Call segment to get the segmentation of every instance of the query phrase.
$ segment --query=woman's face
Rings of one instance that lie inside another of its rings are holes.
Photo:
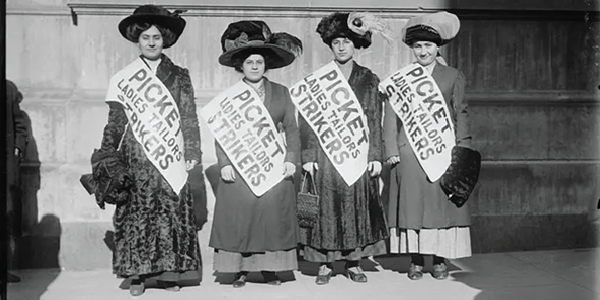
[[[261,80],[265,72],[265,61],[263,56],[259,54],[253,54],[244,60],[242,66],[242,70],[244,75],[246,79],[252,82],[257,82]]]
[[[343,64],[352,59],[355,50],[354,44],[350,39],[343,37],[339,37],[332,40],[331,45],[331,49],[334,55],[335,60],[339,63]]]
[[[429,41],[418,41],[412,44],[412,50],[417,60],[417,62],[423,66],[427,66],[434,62],[436,58],[439,48],[437,44]]]
[[[138,41],[138,46],[142,55],[146,58],[150,60],[157,60],[160,56],[162,52],[163,48],[163,39],[161,34],[159,30],[153,25],[148,29],[140,34]]]

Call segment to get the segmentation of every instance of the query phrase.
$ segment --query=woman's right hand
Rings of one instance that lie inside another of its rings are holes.
[[[308,162],[303,165],[303,170],[307,172],[312,176],[310,177],[314,176],[314,174],[318,169],[318,164],[315,162]]]
[[[223,181],[228,182],[234,182],[235,180],[235,173],[233,168],[232,165],[227,165],[221,169],[221,177]]]
[[[393,165],[400,163],[400,156],[396,155],[396,156],[389,157],[386,161],[387,162]]]

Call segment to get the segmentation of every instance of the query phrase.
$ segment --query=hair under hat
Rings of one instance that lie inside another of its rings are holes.
[[[460,28],[460,21],[456,15],[444,11],[413,17],[407,22],[402,31],[403,42],[410,46],[415,42],[420,41],[428,41],[436,43],[438,45],[444,45],[454,38],[457,34]]]
[[[369,13],[360,12],[348,13],[341,13],[337,12],[321,19],[317,27],[316,31],[321,37],[325,44],[330,45],[335,38],[342,37],[350,39],[353,42],[356,49],[366,49],[371,45],[373,32],[381,35],[388,41],[393,40],[391,33],[384,22],[379,18]]]
[[[137,39],[128,34],[128,29],[131,25],[146,23],[160,26],[161,27],[172,32],[175,37],[167,42],[162,48],[166,49],[175,44],[179,37],[182,33],[186,25],[186,21],[178,15],[186,10],[176,10],[172,13],[160,6],[152,5],[143,5],[136,8],[132,14],[121,21],[118,26],[119,31],[123,37],[132,42],[137,43]]]

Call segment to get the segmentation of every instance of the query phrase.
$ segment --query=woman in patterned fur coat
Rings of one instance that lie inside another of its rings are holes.
[[[178,281],[183,280],[198,280],[200,276],[200,251],[189,185],[186,182],[181,191],[175,191],[149,159],[144,149],[148,147],[148,141],[142,145],[137,141],[122,105],[109,102],[110,109],[108,119],[108,123],[105,127],[100,151],[120,151],[129,170],[129,174],[132,185],[126,202],[117,204],[114,219],[115,234],[114,239],[116,249],[113,262],[113,272],[119,277],[131,279],[130,294],[137,297],[145,292],[144,283],[146,279],[156,279],[160,286],[168,291],[179,291]],[[181,130],[184,141],[183,155],[187,171],[191,170],[201,159],[199,126],[191,81],[188,70],[176,65],[161,51],[170,47],[175,43],[185,27],[186,22],[175,13],[171,13],[164,8],[152,5],[145,5],[137,8],[132,15],[122,20],[119,25],[120,32],[128,40],[137,44],[141,53],[140,57],[146,65],[167,88],[176,103],[181,120]]]
[[[348,186],[330,161],[321,147],[314,132],[303,118],[299,117],[303,170],[310,173],[314,180],[317,193],[320,197],[318,219],[312,228],[301,228],[302,253],[305,260],[320,263],[316,284],[328,284],[333,272],[332,263],[336,261],[345,261],[346,276],[355,282],[366,282],[367,278],[358,262],[363,258],[387,253],[385,241],[388,235],[384,209],[379,195],[378,180],[382,165],[382,130],[381,125],[384,96],[378,91],[379,78],[368,68],[359,65],[352,59],[355,49],[368,48],[371,43],[372,30],[351,30],[348,25],[353,23],[353,15],[346,13],[335,13],[322,19],[318,25],[317,30],[324,43],[328,45],[338,66],[347,80],[367,116],[369,133],[368,169],[353,185]],[[354,27],[363,25],[357,19]]]

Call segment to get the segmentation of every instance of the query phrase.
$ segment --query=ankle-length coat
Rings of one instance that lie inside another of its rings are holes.
[[[468,202],[459,209],[450,201],[439,186],[438,182],[429,182],[414,153],[408,142],[408,138],[400,120],[387,102],[384,123],[385,159],[399,154],[401,162],[392,167],[390,176],[388,220],[391,228],[413,229],[418,230],[422,228],[435,229],[462,226],[467,226],[471,225]],[[437,63],[431,74],[438,85],[452,117],[454,124],[457,145],[470,148],[471,136],[469,132],[468,105],[464,98],[465,78],[461,72],[454,68]]]
[[[119,142],[123,138],[121,149],[131,174],[133,183],[128,202],[117,206],[113,219],[115,230],[114,240],[116,249],[113,261],[113,272],[121,277],[148,275],[158,275],[160,280],[173,281],[184,279],[198,279],[200,267],[200,251],[191,194],[187,182],[178,195],[146,156],[142,145],[138,143],[127,123],[127,118],[121,105],[110,104],[108,123],[104,129],[101,150],[114,150],[118,148]],[[196,107],[193,97],[193,91],[188,70],[175,65],[165,54],[157,68],[156,75],[169,90],[179,109],[185,150],[184,159],[201,161],[200,136]]]
[[[235,170],[235,182],[228,183],[219,178],[216,195],[213,225],[211,233],[209,246],[218,250],[240,253],[261,253],[267,251],[280,251],[294,249],[298,243],[298,223],[296,217],[296,190],[293,178],[284,179],[260,197],[254,195],[239,173]],[[294,113],[294,108],[287,87],[264,78],[265,94],[264,103],[275,125],[281,123],[285,135],[287,151],[285,161],[297,164],[299,149],[299,138],[298,129]],[[222,148],[215,142],[219,170],[231,163]]]
[[[367,170],[353,185],[348,186],[330,161],[321,147],[313,131],[303,118],[299,117],[302,145],[302,163],[317,162],[319,168],[315,175],[315,183],[317,192],[320,198],[319,209],[319,218],[312,229],[305,228],[301,229],[302,244],[316,249],[328,251],[345,250],[354,250],[381,241],[388,237],[388,232],[384,209],[380,197],[379,190],[378,177],[372,178]],[[367,117],[369,130],[369,139],[368,162],[377,161],[382,162],[382,109],[384,98],[378,89],[379,78],[367,68],[361,66],[354,62],[348,82]]]

